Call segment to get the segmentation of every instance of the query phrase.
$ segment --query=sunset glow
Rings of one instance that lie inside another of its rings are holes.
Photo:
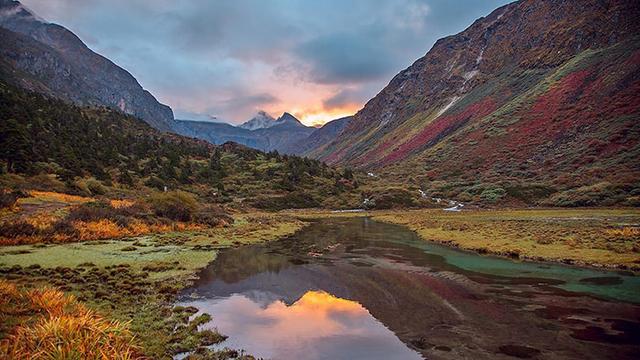
[[[360,106],[354,104],[354,105],[347,108],[339,108],[327,110],[316,112],[307,112],[309,113],[301,112],[302,113],[295,112],[293,113],[300,121],[306,125],[311,126],[317,126],[322,125],[332,120],[337,119],[344,117],[353,115],[359,110]]]

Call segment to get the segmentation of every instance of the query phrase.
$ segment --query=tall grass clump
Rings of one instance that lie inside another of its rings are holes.
[[[18,324],[0,344],[0,359],[103,359],[126,360],[143,358],[126,323],[106,319],[80,304],[73,296],[65,295],[58,290],[50,288],[36,289],[28,291],[18,289],[14,284],[0,279],[0,314],[3,318],[11,316],[20,318]]]

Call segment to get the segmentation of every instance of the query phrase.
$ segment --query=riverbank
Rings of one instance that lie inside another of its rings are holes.
[[[415,231],[424,239],[442,244],[480,253],[527,260],[560,262],[561,263],[612,269],[630,270],[636,272],[640,271],[640,209],[513,209],[491,210],[467,210],[459,212],[447,212],[440,209],[377,211],[353,213],[336,213],[324,211],[291,211],[286,213],[304,219],[338,216],[369,216],[376,220],[403,225]]]
[[[207,320],[207,316],[189,320],[193,310],[173,306],[176,294],[191,284],[199,270],[214,261],[219,249],[278,239],[291,234],[305,225],[301,220],[282,214],[254,212],[234,215],[234,222],[226,226],[191,231],[171,232],[118,239],[114,239],[58,244],[38,244],[0,247],[0,278],[21,289],[36,289],[46,287],[54,287],[75,298],[82,304],[108,319],[127,323],[141,354],[152,359],[171,359],[176,353],[193,350],[224,339],[223,335],[208,331],[200,331],[197,326]],[[7,339],[11,334],[15,334],[18,326],[37,320],[36,314],[18,314],[8,304],[0,303],[0,339]]]
[[[640,271],[640,211],[635,209],[468,210],[460,212],[447,212],[437,209],[355,212],[334,212],[323,210],[291,210],[274,213],[258,212],[239,212],[232,214],[234,221],[223,226],[183,231],[68,243],[42,243],[0,247],[0,277],[21,289],[31,289],[51,286],[77,298],[78,302],[108,319],[127,323],[141,354],[154,359],[168,359],[177,353],[194,350],[204,345],[224,339],[223,335],[211,331],[200,332],[198,325],[208,317],[189,318],[195,310],[173,307],[176,296],[181,290],[191,285],[199,270],[212,262],[220,249],[279,239],[294,233],[314,219],[332,217],[354,217],[369,216],[376,220],[403,225],[415,231],[422,239],[477,252],[515,258]],[[0,305],[0,340],[15,332],[16,326],[33,321],[32,314],[20,315]]]

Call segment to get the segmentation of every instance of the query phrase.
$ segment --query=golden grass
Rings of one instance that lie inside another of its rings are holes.
[[[551,209],[547,210],[514,210],[464,211],[460,213],[448,213],[441,210],[425,210],[382,212],[372,212],[373,219],[407,226],[427,240],[451,245],[465,249],[523,258],[556,261],[640,270],[640,232],[637,227],[623,225],[629,223],[640,223],[640,211],[632,209],[611,210],[607,209]]]
[[[28,193],[33,197],[45,201],[51,201],[67,203],[83,203],[88,202],[93,200],[92,198],[61,193],[56,192],[40,191],[33,190]]]
[[[103,359],[126,360],[143,358],[126,323],[105,319],[82,305],[72,296],[67,296],[57,290],[50,288],[36,289],[29,291],[21,291],[13,284],[0,278],[0,313],[3,319],[9,316],[21,316],[20,323],[13,329],[8,337],[0,341],[0,359]]]
[[[608,234],[615,237],[628,238],[640,237],[640,228],[636,227],[621,227],[623,228],[607,229],[605,230],[607,234]]]
[[[108,201],[113,208],[119,209],[124,208],[128,208],[134,205],[136,201],[124,199],[119,200],[117,199],[113,199]]]
[[[55,215],[48,212],[40,212],[29,216],[25,217],[25,222],[32,225],[38,229],[42,230],[46,229],[55,223],[60,217]]]
[[[145,224],[144,222],[134,219],[126,226],[121,226],[111,220],[105,219],[95,221],[76,221],[71,224],[76,232],[76,234],[71,235],[64,233],[56,233],[49,235],[32,235],[28,236],[24,235],[9,237],[0,235],[0,246],[10,246],[17,245],[34,244],[46,242],[55,243],[66,243],[119,238],[125,238],[150,234],[159,234],[173,232],[202,230],[205,226],[193,223],[177,222],[166,224]],[[41,229],[47,229],[47,226]]]

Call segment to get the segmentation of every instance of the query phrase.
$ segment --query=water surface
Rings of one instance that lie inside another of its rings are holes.
[[[181,305],[192,305],[213,315],[213,321],[206,326],[215,327],[230,338],[219,346],[245,350],[258,357],[274,359],[484,359],[502,358],[579,359],[631,359],[640,357],[640,284],[638,278],[630,275],[557,265],[513,261],[464,252],[423,241],[413,232],[401,226],[379,223],[366,218],[321,220],[282,241],[222,251],[213,263],[201,273],[198,282],[181,296]]]

